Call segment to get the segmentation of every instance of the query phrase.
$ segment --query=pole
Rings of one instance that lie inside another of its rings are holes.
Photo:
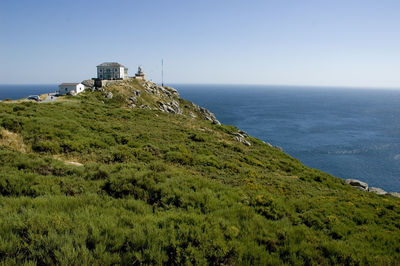
[[[161,72],[162,76],[162,88],[164,86],[163,77],[163,58],[161,64],[162,62],[162,74]]]

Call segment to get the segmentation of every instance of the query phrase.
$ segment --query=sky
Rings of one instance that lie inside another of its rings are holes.
[[[131,76],[140,64],[148,78],[156,82],[161,82],[161,59],[164,60],[164,83],[223,84],[254,84],[367,87],[386,88],[400,88],[400,0],[277,0],[273,1],[243,0],[204,0],[198,1],[184,0],[144,0],[140,1],[104,0],[0,0],[0,84],[44,84],[66,82],[76,82],[96,76],[96,65],[114,60],[128,67]]]

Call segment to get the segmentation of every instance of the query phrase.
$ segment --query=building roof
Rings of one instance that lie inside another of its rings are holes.
[[[81,83],[62,83],[58,86],[75,86]]]
[[[101,64],[96,67],[124,67],[124,68],[126,67],[116,62],[105,62]]]

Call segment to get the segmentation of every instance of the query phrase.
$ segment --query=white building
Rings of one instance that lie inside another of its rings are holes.
[[[59,85],[59,89],[58,93],[59,95],[72,94],[77,94],[82,92],[85,90],[85,86],[83,84],[79,83],[63,83]]]
[[[108,80],[119,79],[124,79],[128,78],[128,68],[116,62],[106,62],[97,66],[97,78],[100,79]]]

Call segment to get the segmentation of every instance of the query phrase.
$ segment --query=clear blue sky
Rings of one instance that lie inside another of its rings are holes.
[[[400,0],[378,0],[287,0],[264,1],[206,0],[197,1],[151,0],[136,1],[70,0],[61,1],[55,0],[0,0],[0,83],[50,83],[80,81],[95,76],[95,66],[105,61],[117,61],[129,67],[131,75],[140,63],[150,79],[160,82],[161,57],[165,59],[165,79],[167,83],[220,83],[310,85],[376,87],[400,87]]]

